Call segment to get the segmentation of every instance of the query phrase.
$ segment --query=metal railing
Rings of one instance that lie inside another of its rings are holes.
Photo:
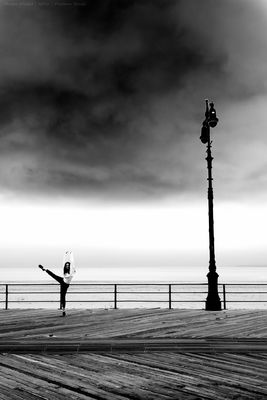
[[[96,303],[103,303],[108,304],[110,308],[117,309],[120,304],[127,303],[157,303],[166,306],[170,309],[175,307],[176,304],[198,303],[204,307],[207,294],[207,283],[174,283],[170,284],[160,283],[93,283],[91,284],[72,284],[67,294],[67,300],[68,304],[77,303],[83,303],[87,304]],[[7,311],[10,304],[35,303],[52,303],[59,302],[59,285],[55,284],[15,283],[9,283],[7,284],[0,284],[0,302]],[[232,284],[219,284],[218,287],[223,309],[226,309],[228,304],[233,303],[263,303],[267,308],[267,284]],[[109,295],[109,298],[103,298],[103,295]],[[45,290],[48,287],[53,290]],[[99,290],[88,290],[97,288]]]

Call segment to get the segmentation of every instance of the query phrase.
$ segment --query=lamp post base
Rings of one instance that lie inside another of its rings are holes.
[[[207,297],[206,304],[206,311],[220,311],[222,310],[220,298],[211,298]]]
[[[208,295],[206,301],[206,310],[209,311],[218,311],[222,310],[220,296],[219,298],[217,286],[218,276],[218,275],[215,271],[211,271],[207,274],[208,282]]]

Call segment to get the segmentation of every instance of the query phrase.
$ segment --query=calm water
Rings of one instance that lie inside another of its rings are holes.
[[[164,268],[160,269],[144,268],[135,268],[134,270],[112,269],[106,270],[102,268],[84,270],[79,270],[69,289],[67,296],[68,308],[114,308],[114,283],[118,284],[117,289],[117,308],[156,307],[168,308],[169,304],[169,283],[173,284],[171,297],[172,303],[172,308],[196,308],[201,309],[205,307],[205,301],[207,294],[207,280],[206,275],[207,271],[203,268]],[[4,271],[0,285],[0,297],[1,307],[4,308],[6,296],[4,283],[9,283],[8,308],[38,308],[42,307],[57,309],[59,301],[59,286],[44,273],[37,268],[21,270],[15,269]],[[219,295],[223,302],[223,288],[222,284],[226,284],[226,293],[227,309],[234,308],[267,308],[267,267],[234,267],[221,269],[219,273]],[[126,283],[135,283],[139,285],[131,286]],[[89,280],[90,276],[96,279]],[[55,272],[60,274],[60,270]],[[245,301],[249,301],[245,303],[239,301]]]
[[[98,267],[78,268],[74,282],[78,283],[89,282],[116,282],[120,281],[127,282],[174,282],[181,283],[185,282],[192,283],[206,283],[207,280],[206,275],[209,269],[205,266],[203,267],[169,267],[153,268],[149,267],[123,268],[108,268]],[[241,266],[223,267],[221,266],[216,269],[219,275],[219,282],[224,283],[267,283],[267,266]],[[49,283],[54,281],[47,274],[41,271],[37,266],[33,268],[17,268],[1,269],[1,274],[0,283],[13,282],[22,282]],[[56,274],[61,275],[63,269],[52,269]]]

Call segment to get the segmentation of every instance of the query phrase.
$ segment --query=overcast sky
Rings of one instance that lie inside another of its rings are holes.
[[[120,233],[129,237],[127,247],[135,251],[133,243],[136,239],[129,234],[134,216],[128,209],[151,210],[151,205],[165,211],[177,206],[181,215],[187,215],[186,206],[191,204],[199,208],[198,217],[180,224],[182,233],[185,225],[207,223],[206,206],[206,174],[205,147],[199,139],[201,125],[204,118],[205,97],[215,102],[219,124],[212,132],[213,142],[215,200],[219,210],[231,205],[229,226],[234,218],[231,214],[243,204],[254,222],[252,209],[264,206],[267,196],[267,68],[267,6],[263,0],[106,0],[85,2],[21,1],[0,1],[0,194],[3,213],[14,229],[14,215],[18,212],[16,222],[20,220],[25,204],[29,207],[27,213],[29,229],[39,229],[31,222],[44,213],[39,209],[32,211],[39,204],[55,210],[63,204],[67,214],[83,207],[84,213],[74,231],[80,232],[86,213],[113,210],[114,221],[108,222],[116,225],[121,217],[114,212],[126,208],[129,221],[128,230]],[[52,231],[62,234],[56,227],[73,232],[74,217],[66,226],[55,215],[48,218]],[[217,210],[219,245],[227,247],[220,225],[226,216]],[[85,246],[90,254],[94,225],[86,243],[83,232],[80,243],[84,240],[83,265],[87,264]],[[205,254],[207,241],[205,225],[194,230],[200,235],[203,229],[204,241],[199,250]],[[107,227],[107,218],[100,218],[95,222],[112,235],[113,229]],[[61,251],[64,243],[56,246],[56,237],[53,243],[55,253]],[[40,241],[47,247],[49,228]],[[200,245],[188,235],[188,242],[197,249]],[[29,250],[24,258],[26,264],[33,262]],[[17,262],[9,251],[9,264],[14,266]],[[28,234],[24,249],[28,248],[33,232]],[[15,235],[10,236],[7,242],[11,248]],[[40,242],[35,251],[43,256]],[[148,213],[144,213],[143,220],[145,225]],[[23,231],[16,236],[18,244]],[[102,238],[95,246],[101,248]],[[76,246],[66,239],[66,244]],[[150,243],[146,250],[152,252]],[[170,227],[172,218],[168,213]],[[39,226],[45,223],[40,218]],[[259,262],[264,263],[264,256]]]

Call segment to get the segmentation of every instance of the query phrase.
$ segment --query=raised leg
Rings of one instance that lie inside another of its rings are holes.
[[[47,274],[48,274],[59,283],[62,284],[60,283],[64,282],[62,277],[58,276],[51,271],[47,269],[46,270]]]

